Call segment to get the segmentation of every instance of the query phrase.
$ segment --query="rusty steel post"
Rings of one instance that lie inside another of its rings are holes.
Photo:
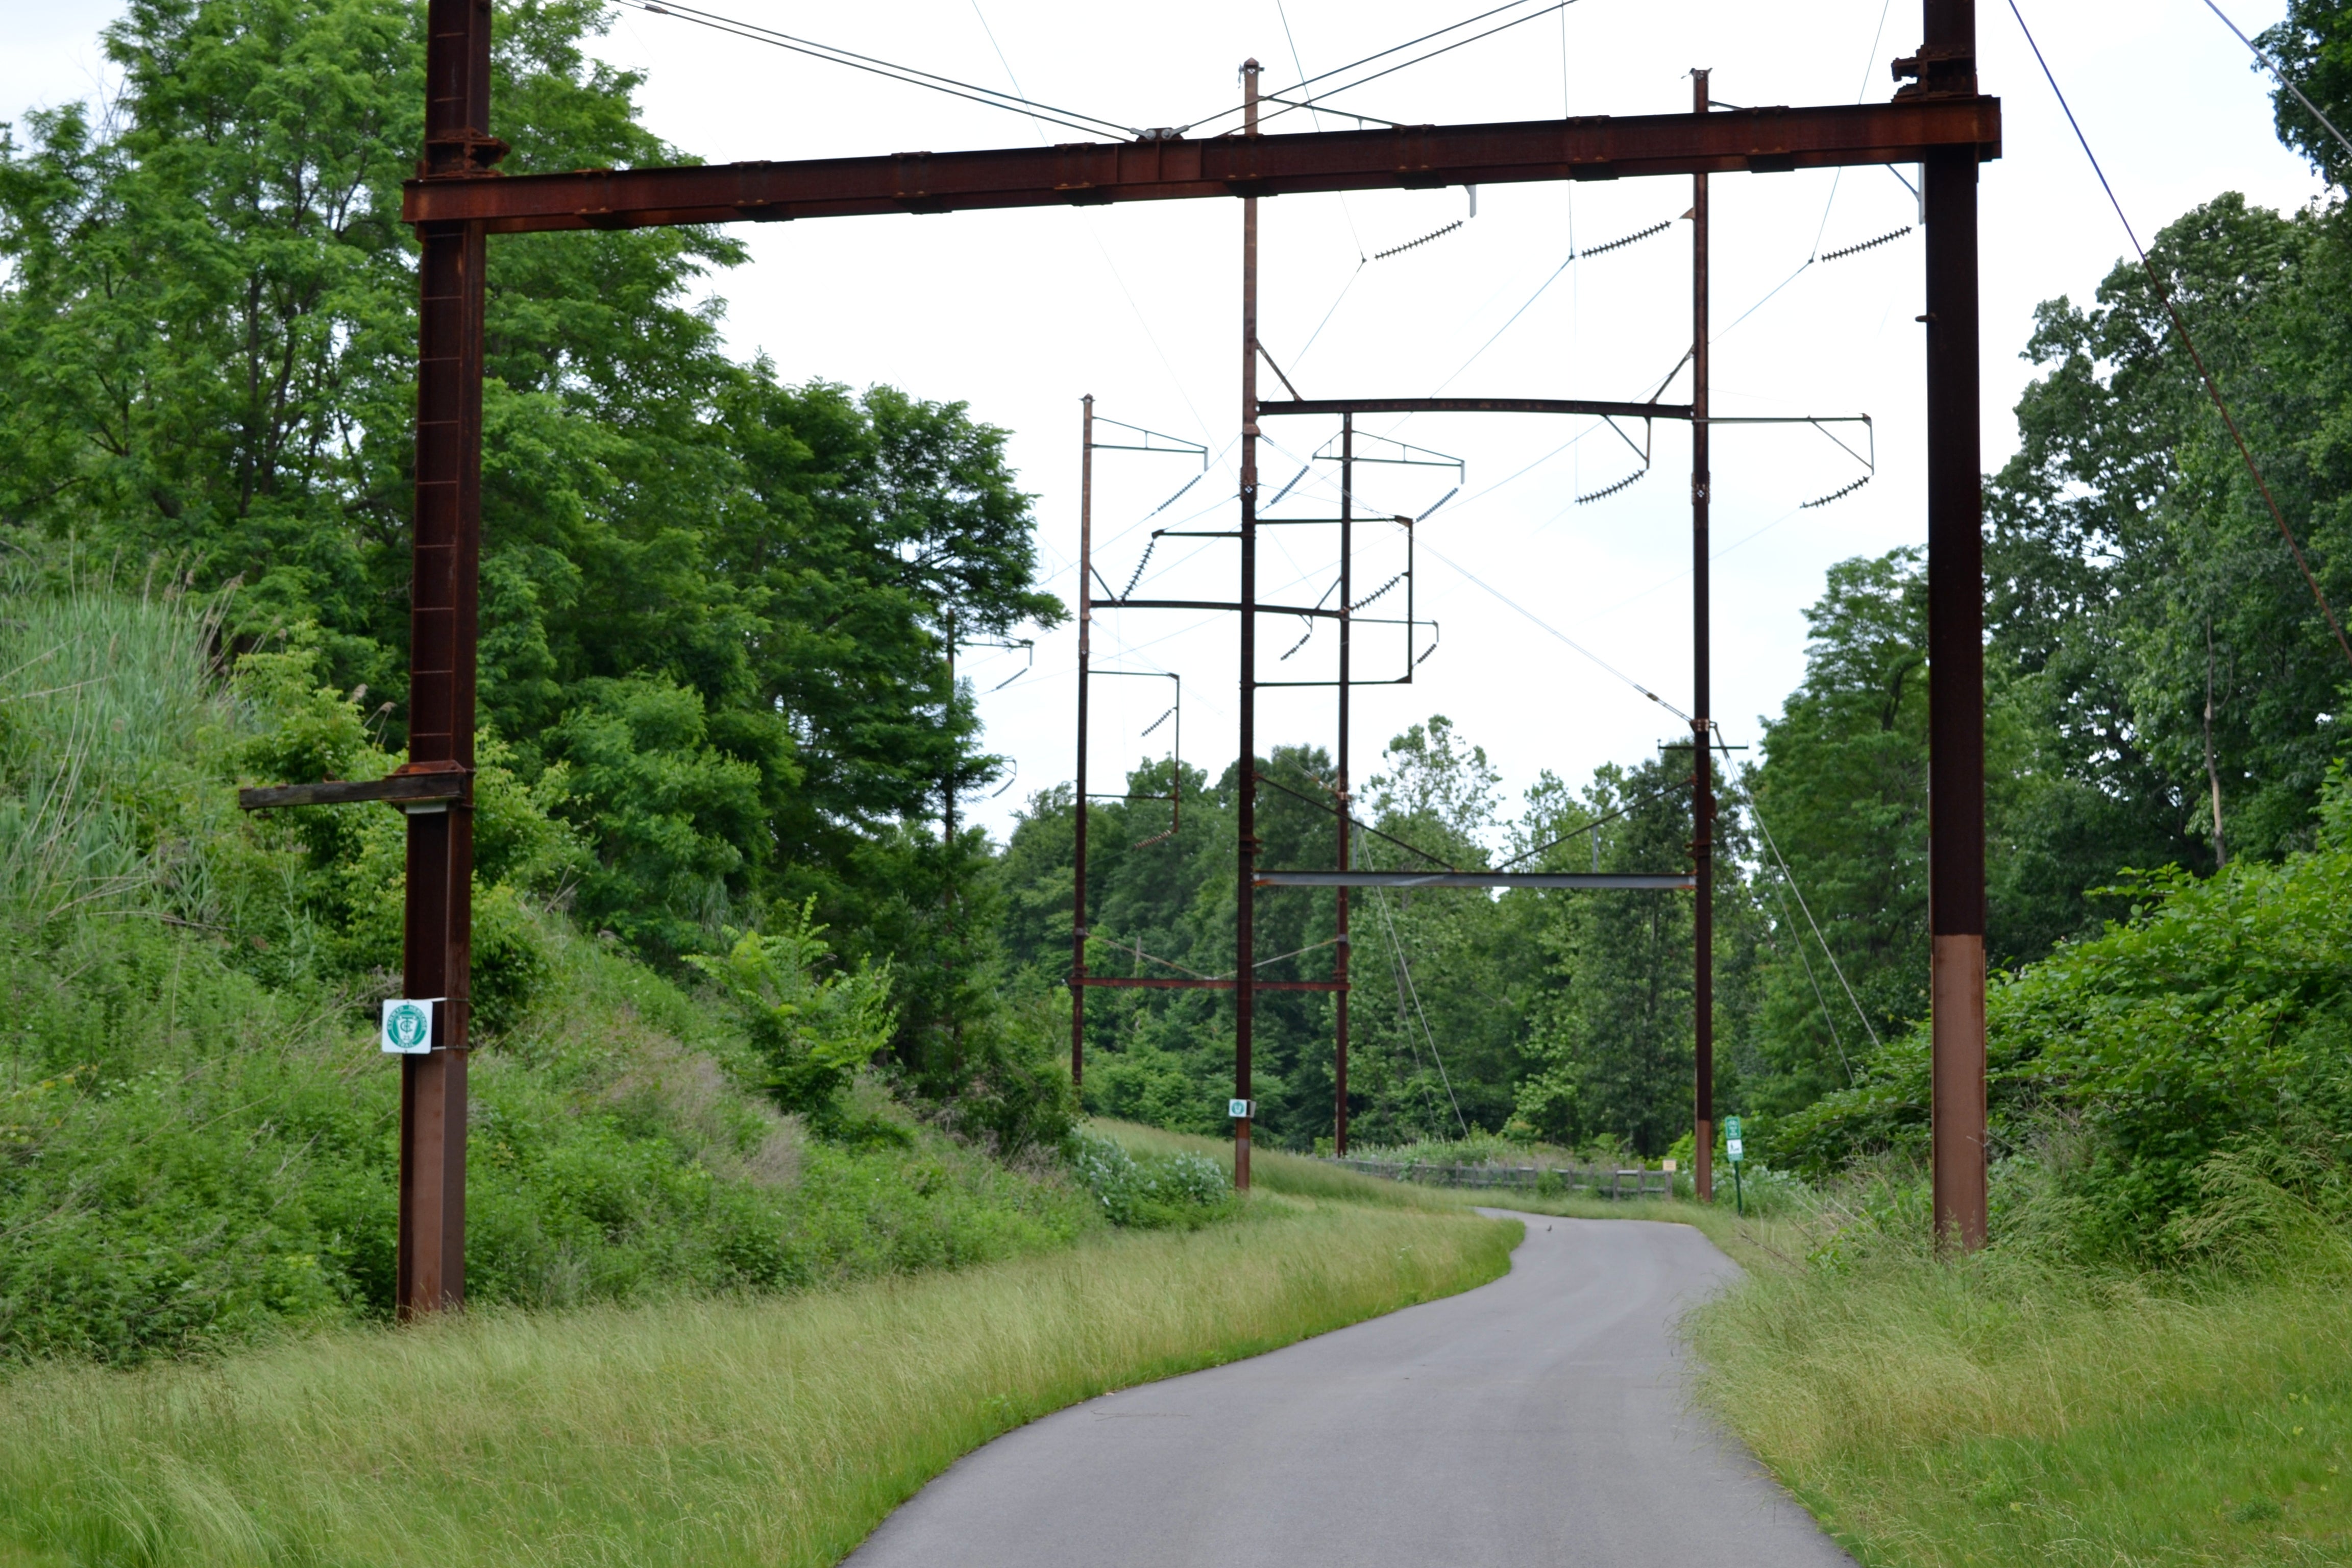
[[[1082,1087],[1087,962],[1088,687],[1089,683],[1092,582],[1091,552],[1091,499],[1093,397],[1089,393],[1082,400],[1082,457],[1078,592],[1077,703],[1074,813],[1075,862],[1071,984],[1071,1068],[1074,1089]]]
[[[1351,870],[1350,816],[1352,806],[1349,775],[1352,584],[1352,455],[1353,415],[1343,415],[1341,463],[1339,595],[1336,783],[1338,795],[1337,868]],[[1340,984],[1335,994],[1335,1155],[1344,1157],[1348,1152],[1349,1121],[1349,973],[1350,970],[1349,889],[1343,886],[1336,889],[1335,955],[1333,978]]]
[[[479,534],[485,232],[478,221],[420,225],[420,332],[407,761],[402,773],[454,773],[469,778],[473,769]],[[473,806],[469,791],[458,800],[408,807],[403,984],[408,996],[443,998],[433,1053],[402,1059],[395,1310],[405,1319],[463,1305]],[[479,175],[506,151],[488,133],[491,29],[490,0],[429,0],[424,179]]]
[[[1710,745],[1711,682],[1709,364],[1709,199],[1707,174],[1694,174],[1692,507],[1694,682],[1693,752],[1694,962],[1695,1088],[1694,1190],[1698,1202],[1712,1202],[1713,1087],[1713,826],[1715,812]],[[1695,111],[1709,112],[1709,70],[1693,70]]]
[[[1985,1014],[1985,829],[1977,156],[1937,150],[1925,163],[1928,583],[1932,1166],[1935,1227],[1939,1245],[1974,1250],[1987,1241],[1987,1113]],[[1914,62],[1918,83],[1904,94],[1923,97],[1976,94],[1974,0],[1925,0],[1923,47]]]
[[[1254,997],[1254,880],[1258,846],[1255,834],[1255,694],[1256,524],[1257,197],[1243,197],[1242,364],[1242,423],[1239,493],[1241,512],[1240,689],[1235,979],[1235,1100],[1251,1100]],[[1234,1121],[1234,1184],[1236,1191],[1248,1191],[1252,1117],[1243,1116]],[[1258,135],[1258,63],[1252,58],[1241,67],[1245,108],[1244,135]]]

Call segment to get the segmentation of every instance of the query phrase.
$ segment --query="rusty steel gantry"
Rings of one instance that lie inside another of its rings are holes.
[[[1218,197],[1255,201],[1286,194],[1920,163],[1925,178],[1930,733],[1931,1002],[1934,1208],[1937,1235],[1964,1247],[1981,1245],[1985,1232],[1983,740],[1977,201],[1978,163],[2000,153],[2000,105],[1977,87],[1974,0],[1922,0],[1922,46],[1893,68],[1906,83],[1891,102],[1108,143],[502,176],[490,110],[492,0],[427,0],[425,146],[402,205],[421,243],[409,762],[372,795],[309,785],[316,800],[390,799],[409,808],[404,975],[409,994],[446,998],[432,1056],[403,1058],[398,1308],[405,1317],[462,1302],[466,1097],[485,274],[490,234]]]

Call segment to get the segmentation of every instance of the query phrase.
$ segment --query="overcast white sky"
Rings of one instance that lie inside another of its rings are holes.
[[[1150,526],[1229,527],[1238,398],[1239,204],[1192,201],[1088,209],[832,220],[748,228],[754,263],[719,281],[737,349],[771,355],[785,377],[894,384],[1002,426],[1037,511],[1047,587],[1075,595],[1080,395],[1093,393],[1098,413],[1207,445],[1210,474]],[[1715,710],[1731,742],[1748,743],[1803,672],[1804,618],[1831,563],[1923,541],[1921,253],[1916,233],[1790,278],[1809,255],[1876,237],[1914,220],[1912,196],[1883,169],[1716,178],[1713,184],[1717,413],[1873,415],[1878,468],[1874,483],[1825,508],[1799,507],[1861,476],[1856,461],[1806,428],[1721,429],[1715,448]],[[1497,599],[1496,591],[1670,700],[1689,706],[1687,434],[1661,425],[1649,476],[1606,500],[1575,503],[1641,466],[1617,436],[1582,421],[1481,415],[1366,423],[1467,462],[1465,488],[1423,525],[1415,609],[1443,632],[1413,683],[1356,694],[1357,775],[1371,772],[1386,737],[1436,711],[1486,747],[1516,792],[1547,768],[1576,780],[1676,734],[1673,718]],[[1680,216],[1691,197],[1685,179],[1485,188],[1464,226],[1398,258],[1358,261],[1468,216],[1461,190],[1278,198],[1262,204],[1262,338],[1307,395],[1646,396],[1687,342],[1688,226],[1572,266],[1496,339],[1567,254]],[[1362,0],[1227,0],[1176,6],[980,0],[819,6],[778,0],[703,0],[714,10],[1137,126],[1188,123],[1234,100],[1237,63],[1255,55],[1275,90],[1483,8]],[[1917,44],[1918,0],[1822,0],[1777,7],[1716,0],[1580,0],[1561,12],[1386,79],[1340,101],[1394,121],[1454,121],[1685,110],[1690,68],[1711,67],[1716,98],[1745,105],[1885,99],[1889,60]],[[2023,8],[2142,237],[2224,189],[2291,208],[2320,187],[2273,139],[2264,82],[2201,0],[2030,0]],[[656,16],[621,12],[604,50],[646,77],[642,106],[655,131],[706,160],[778,159],[1017,144],[1074,134]],[[2062,293],[2086,300],[2126,246],[2005,4],[1979,5],[1981,82],[2005,100],[2005,156],[1982,171],[1985,468],[2007,458],[2033,306]],[[1066,626],[1025,654],[970,653],[991,746],[1019,763],[1011,789],[968,809],[1001,832],[1029,792],[1071,777],[1076,638]],[[1234,754],[1234,622],[1135,609],[1098,616],[1096,666],[1182,673],[1185,756],[1215,774]],[[97,31],[121,8],[98,0],[16,5],[0,73],[0,120],[101,88]],[[1097,566],[1122,588],[1150,531],[1141,521],[1192,473],[1181,458],[1105,453],[1097,461]],[[1168,743],[1162,681],[1103,679],[1095,688],[1095,788]],[[1309,468],[1276,515],[1329,515],[1330,465],[1309,463],[1327,422],[1288,421],[1261,458],[1269,488]],[[1278,530],[1262,548],[1262,596],[1311,602],[1328,584],[1327,530]],[[1164,596],[1229,597],[1234,584],[1229,542],[1169,540],[1150,563]],[[1328,689],[1264,694],[1259,744],[1332,739]],[[1374,510],[1421,512],[1454,483],[1451,469],[1370,468],[1358,493]],[[1263,678],[1327,676],[1328,626],[1285,663],[1297,624],[1262,622]],[[2281,0],[2224,0],[2249,34],[2278,18]],[[1400,667],[1402,648],[1362,632],[1359,665]],[[1360,594],[1393,571],[1370,544],[1359,556]]]

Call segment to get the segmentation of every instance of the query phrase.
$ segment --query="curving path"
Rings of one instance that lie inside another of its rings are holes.
[[[1851,1562],[1743,1451],[1689,1405],[1673,1320],[1737,1268],[1691,1226],[1516,1215],[1528,1228],[1507,1277],[1465,1294],[1402,1310],[1249,1360],[1107,1395],[1052,1415],[968,1455],[892,1515],[848,1561],[856,1568],[1834,1568]]]

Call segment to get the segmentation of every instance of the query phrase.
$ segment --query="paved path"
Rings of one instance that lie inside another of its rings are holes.
[[[1744,1453],[1690,1407],[1670,1325],[1682,1309],[1733,1274],[1735,1267],[1694,1229],[1679,1225],[1521,1216],[1529,1230],[1507,1277],[1465,1294],[1409,1309],[1244,1362],[1108,1395],[1045,1417],[967,1456],[891,1516],[848,1562],[856,1568],[1851,1568],[1848,1560]]]

